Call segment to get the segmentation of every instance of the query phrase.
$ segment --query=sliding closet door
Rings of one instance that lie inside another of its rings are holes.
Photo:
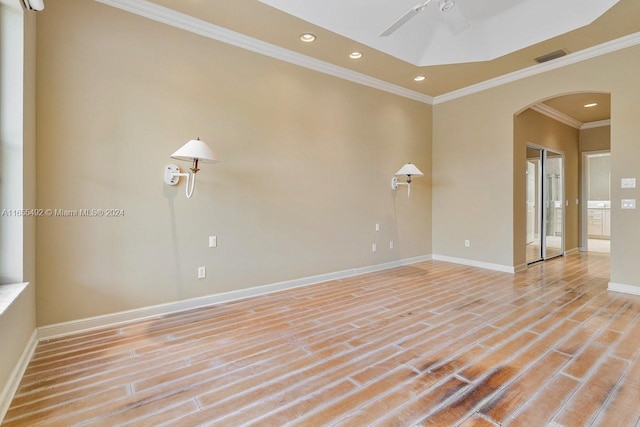
[[[527,147],[526,196],[526,229],[527,233],[526,240],[526,259],[527,263],[531,263],[543,260],[541,236],[542,212],[540,207],[541,201],[541,186],[542,150],[535,148]]]
[[[563,154],[548,150],[544,150],[543,175],[544,178],[543,199],[545,222],[544,246],[543,258],[547,259],[559,256],[564,253],[564,213],[565,209],[564,196],[564,184],[563,179],[564,175]]]
[[[565,212],[564,193],[564,171],[563,154],[537,147],[527,146],[526,191],[526,260],[529,264],[563,255],[564,251],[564,216]]]

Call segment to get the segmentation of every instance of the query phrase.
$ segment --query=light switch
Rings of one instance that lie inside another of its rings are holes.
[[[636,188],[636,178],[622,178],[621,181],[621,188]]]
[[[621,204],[622,209],[636,209],[636,200],[634,199],[622,199]]]
[[[214,248],[217,247],[217,236],[209,236],[209,246],[210,248]]]
[[[380,228],[380,225],[376,223],[375,226],[375,231],[378,232],[379,232]]]
[[[197,273],[198,279],[202,279],[206,277],[206,269],[203,265],[203,267],[198,267]]]

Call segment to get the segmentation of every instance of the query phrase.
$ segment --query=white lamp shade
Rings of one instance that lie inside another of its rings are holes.
[[[399,176],[410,175],[416,177],[420,177],[424,175],[416,166],[410,163],[407,163],[394,175]]]
[[[192,161],[197,159],[201,162],[210,163],[218,162],[213,153],[206,143],[198,139],[194,140],[191,140],[171,155],[172,158],[185,161]]]
[[[37,11],[42,11],[44,8],[44,1],[42,0],[25,0],[25,4],[29,9]]]

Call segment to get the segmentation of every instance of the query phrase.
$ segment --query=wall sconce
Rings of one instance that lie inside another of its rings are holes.
[[[23,2],[27,10],[40,11],[44,10],[44,1],[42,0],[23,0]]]
[[[412,177],[422,177],[424,174],[414,165],[410,163],[406,163],[395,175],[391,181],[391,187],[393,190],[397,190],[399,185],[407,185],[408,189],[408,197],[410,197],[410,192]],[[407,182],[399,182],[398,179],[399,176],[404,176],[405,174],[407,177]]]
[[[179,178],[183,176],[187,178],[186,191],[186,197],[191,199],[195,185],[195,178],[198,171],[198,162],[211,163],[219,162],[206,144],[198,138],[195,140],[191,140],[171,155],[171,158],[186,161],[192,162],[191,172],[187,173],[181,173],[179,167],[174,164],[166,165],[164,171],[164,179],[165,183],[172,186],[178,184]]]

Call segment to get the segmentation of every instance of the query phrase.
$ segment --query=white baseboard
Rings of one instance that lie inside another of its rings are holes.
[[[1,424],[17,390],[23,375],[35,351],[38,341],[38,334],[37,330],[34,330],[21,356],[13,370],[4,388],[0,393],[0,424]]]
[[[452,257],[434,254],[432,256],[432,260],[448,262],[475,267],[497,271],[509,273],[516,273],[516,267],[499,264],[487,263],[479,261]]]
[[[567,256],[580,252],[580,248],[576,247],[577,248],[574,248],[564,252],[564,255]]]
[[[526,271],[528,268],[528,264],[526,263],[522,264],[519,265],[515,266],[514,267],[514,273],[518,273],[524,271]]]
[[[640,295],[640,286],[636,286],[623,284],[613,283],[615,282],[609,282],[607,290],[611,291],[634,295]]]
[[[244,289],[158,305],[114,313],[88,318],[38,327],[38,339],[46,339],[103,328],[173,313],[247,298],[283,290],[315,284],[319,283],[397,267],[432,260],[431,254],[371,266],[361,267],[330,273]]]

